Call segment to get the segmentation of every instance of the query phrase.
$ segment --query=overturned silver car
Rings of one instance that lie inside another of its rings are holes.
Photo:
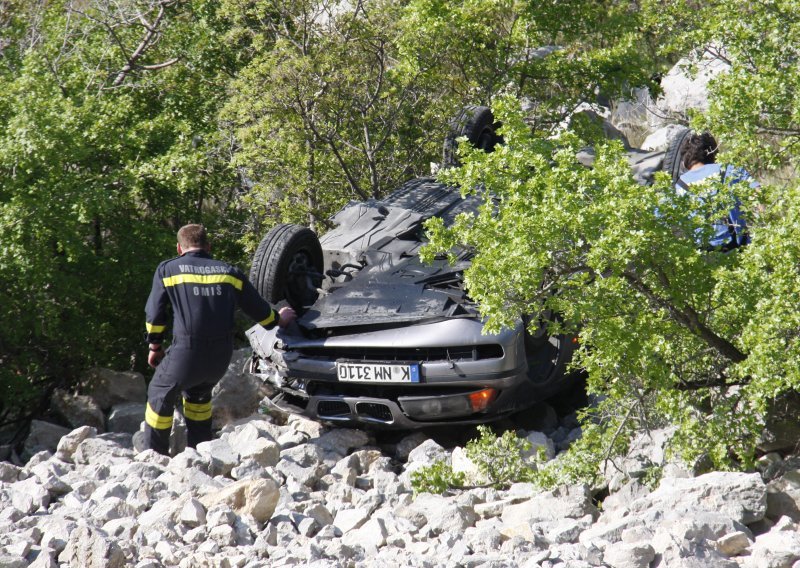
[[[459,213],[476,211],[480,203],[475,196],[462,197],[459,190],[426,177],[411,180],[384,199],[349,203],[330,220],[336,227],[318,238],[308,227],[279,224],[264,237],[254,257],[250,278],[263,296],[273,304],[285,300],[299,312],[296,324],[286,329],[266,330],[257,324],[246,332],[254,351],[251,371],[275,387],[272,404],[328,423],[369,424],[387,428],[410,429],[447,424],[472,424],[492,421],[528,407],[576,383],[576,373],[567,366],[576,347],[575,338],[565,335],[548,335],[546,321],[533,322],[521,315],[514,327],[495,335],[483,335],[481,316],[464,287],[462,275],[472,256],[469,250],[460,251],[453,266],[443,257],[428,265],[421,262],[417,254],[423,243],[423,222],[434,215],[450,223]],[[455,138],[462,135],[489,152],[499,140],[488,107],[468,107],[454,124],[454,134],[445,144],[445,162],[453,159]],[[631,163],[641,180],[646,179],[665,164],[664,153],[631,152]]]

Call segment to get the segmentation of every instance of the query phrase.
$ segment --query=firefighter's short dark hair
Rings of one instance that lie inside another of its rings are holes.
[[[177,236],[178,242],[183,249],[200,248],[206,248],[209,243],[206,230],[204,226],[199,224],[187,224],[179,229]]]
[[[714,137],[707,131],[702,133],[693,133],[688,139],[684,148],[683,161],[683,165],[688,169],[695,163],[710,164],[715,162],[718,149],[718,144]]]

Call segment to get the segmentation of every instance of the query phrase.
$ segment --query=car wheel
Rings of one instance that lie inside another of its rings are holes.
[[[684,126],[670,139],[663,161],[662,169],[670,173],[674,184],[682,174],[685,173],[686,169],[683,163],[683,158],[686,144],[692,131]]]
[[[308,228],[292,224],[279,224],[272,228],[262,240],[256,250],[250,272],[250,280],[263,298],[273,304],[285,300],[299,315],[317,300],[318,294],[317,289],[321,285],[323,268],[323,258],[321,246],[315,233]]]
[[[572,357],[577,345],[574,336],[567,334],[547,335],[546,326],[543,322],[534,333],[525,332],[525,348],[528,367],[527,375],[531,382],[537,400],[550,397],[570,387],[574,383],[575,375],[566,373],[566,369]]]
[[[443,153],[443,167],[451,167],[459,165],[457,154],[458,138],[465,136],[474,147],[481,149],[488,153],[492,151],[497,144],[502,142],[502,138],[495,133],[500,123],[495,123],[491,109],[485,106],[470,105],[466,107],[451,121],[449,131],[445,139]]]

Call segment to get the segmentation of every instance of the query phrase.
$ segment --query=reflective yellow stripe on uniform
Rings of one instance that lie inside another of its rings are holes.
[[[189,420],[200,421],[212,419],[212,406],[210,401],[206,403],[193,403],[189,402],[184,399],[183,403],[184,411],[184,416]]]
[[[146,409],[145,420],[148,425],[154,429],[162,430],[171,429],[173,422],[173,417],[171,413],[169,416],[161,416],[154,411],[148,401]]]
[[[166,325],[160,325],[152,324],[148,322],[146,322],[146,329],[148,333],[163,333],[166,329]]]
[[[243,284],[242,280],[231,275],[225,274],[204,275],[192,274],[181,274],[163,278],[163,283],[165,287],[170,287],[182,284],[231,284],[238,290],[242,289]]]
[[[276,319],[276,315],[277,315],[275,310],[271,310],[271,311],[268,317],[258,323],[263,326],[266,326],[272,324]]]

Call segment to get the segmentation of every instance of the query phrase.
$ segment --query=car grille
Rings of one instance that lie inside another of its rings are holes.
[[[335,401],[323,400],[318,403],[317,410],[318,415],[323,417],[346,416],[350,414],[350,409],[347,403],[340,401]]]
[[[349,418],[352,414],[375,421],[390,423],[394,421],[391,409],[385,404],[370,402],[359,402],[355,404],[355,410],[351,414],[351,409],[349,404],[343,401],[335,400],[320,400],[317,405],[317,415],[322,419],[336,419]]]
[[[356,413],[359,415],[368,417],[386,422],[391,422],[393,419],[391,411],[388,406],[383,404],[371,403],[356,403]]]
[[[431,348],[399,348],[325,347],[319,347],[301,348],[295,351],[304,357],[331,360],[372,361],[396,361],[407,362],[422,361],[426,362],[441,361],[473,361],[503,357],[503,348],[498,344],[490,344],[486,345],[466,346]]]

